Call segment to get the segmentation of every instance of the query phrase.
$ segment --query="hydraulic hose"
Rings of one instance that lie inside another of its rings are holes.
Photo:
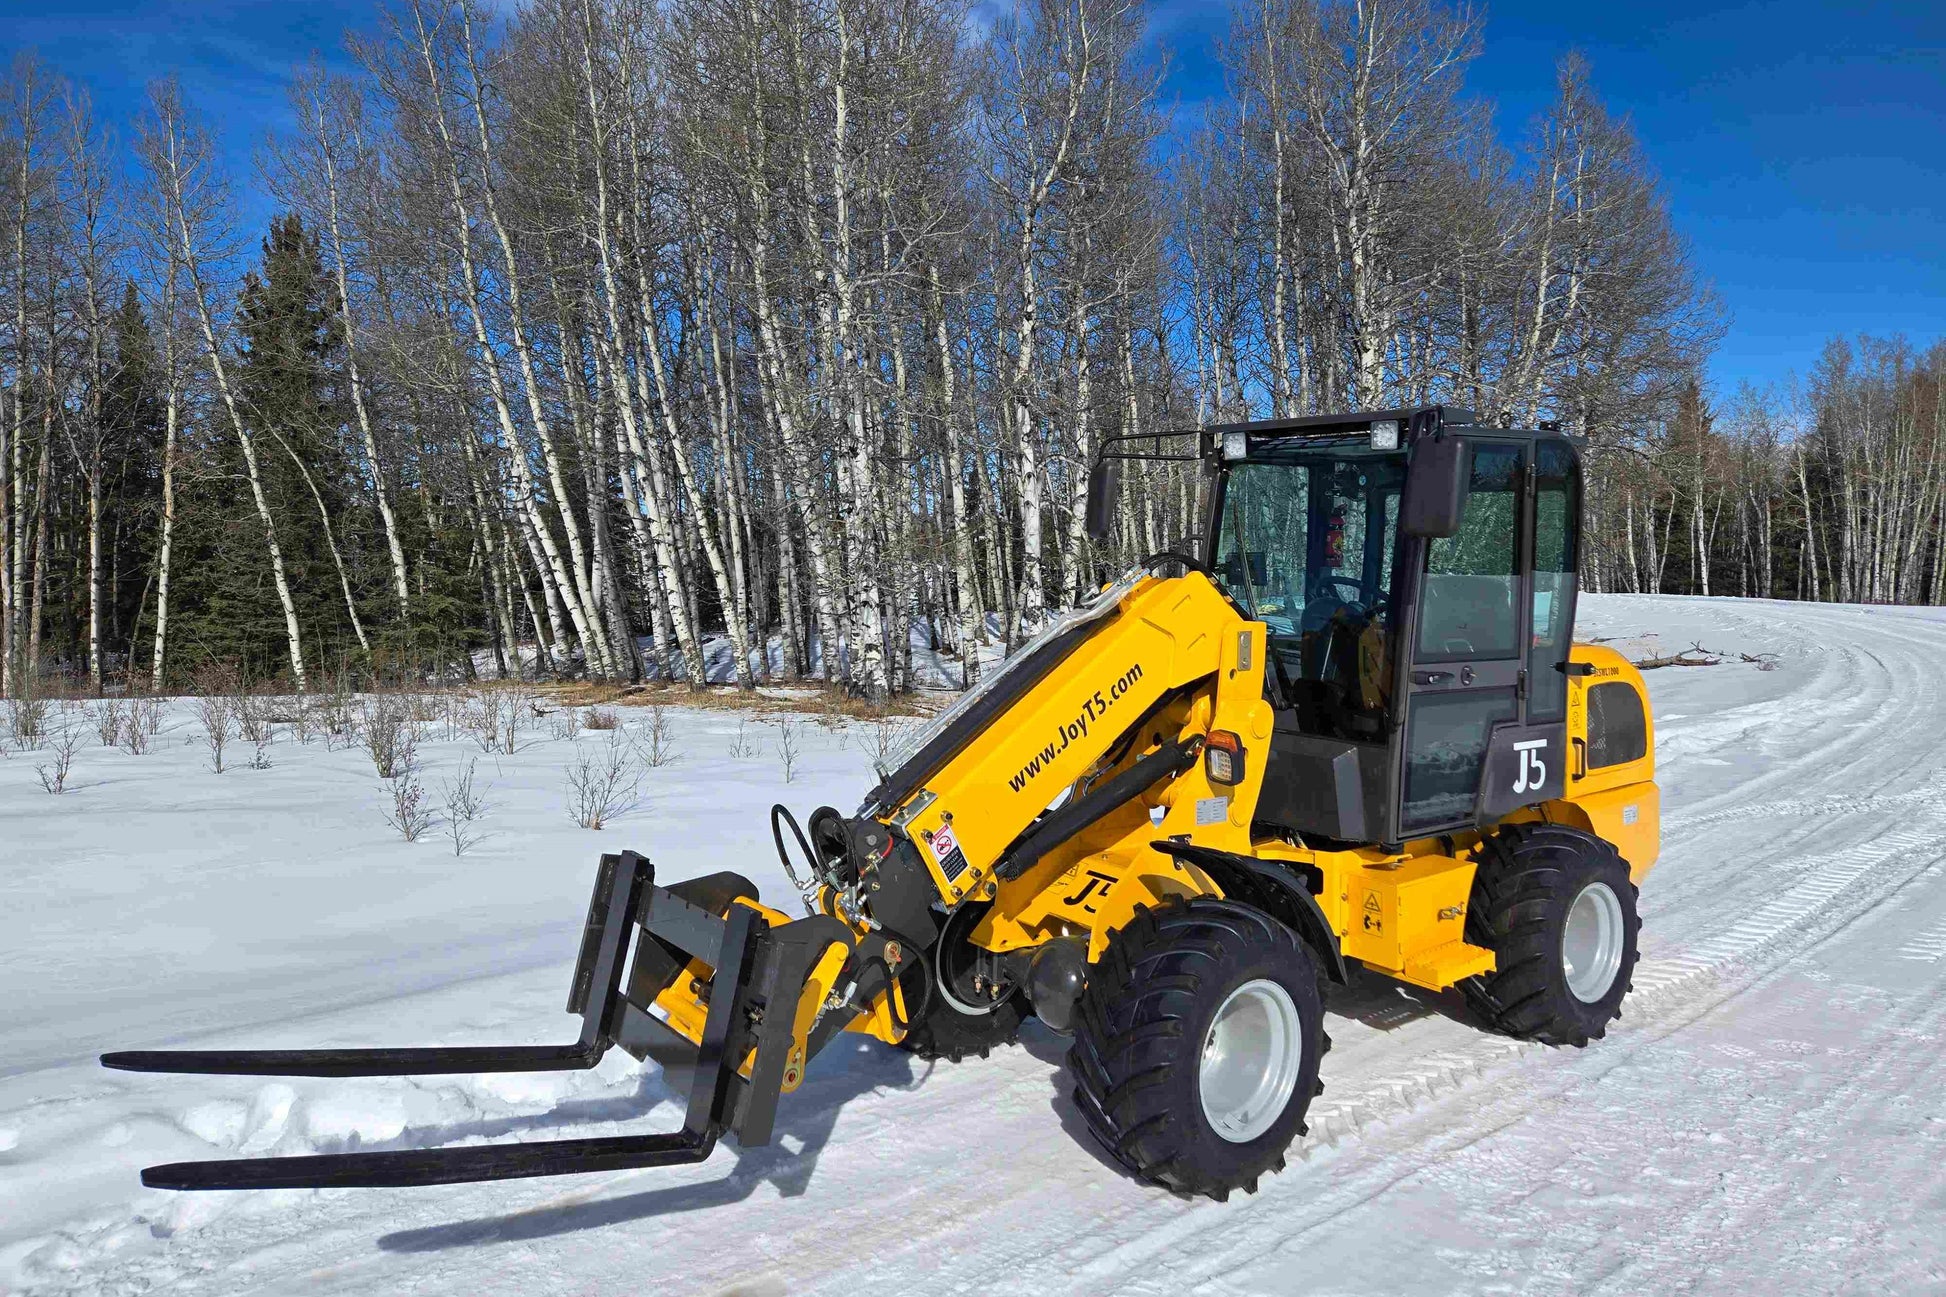
[[[813,884],[823,881],[818,859],[804,833],[791,811],[783,804],[773,804],[770,816],[774,842],[783,868],[788,878],[801,894],[809,895],[810,887],[799,878],[783,836],[783,826],[787,823],[809,864]]]
[[[849,836],[844,830],[842,815],[830,807],[823,807],[812,814],[812,835],[808,837],[788,807],[778,802],[770,810],[773,839],[784,870],[794,885],[808,897],[809,889],[799,878],[784,836],[784,827],[788,824],[792,836],[809,864],[814,881],[827,887],[835,896],[840,890],[827,872],[811,841],[824,821],[835,818],[839,823],[834,838],[843,846],[845,862],[852,865],[855,877],[861,864],[854,859]],[[919,967],[922,994],[917,1011],[909,1014],[901,1013],[898,996],[893,995],[894,988],[901,985],[899,976],[882,955],[872,955],[860,964],[860,975],[876,964],[885,977],[889,1013],[900,1032],[910,1031],[912,1022],[924,1019],[933,999],[933,977],[924,946],[909,936],[887,928],[887,932],[899,939]]]

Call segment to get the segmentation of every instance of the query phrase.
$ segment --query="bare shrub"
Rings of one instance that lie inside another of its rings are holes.
[[[468,720],[474,697],[463,689],[448,688],[440,693],[440,718],[443,723],[445,740],[449,742],[456,741],[468,732]]]
[[[636,744],[643,763],[650,768],[659,768],[675,761],[676,755],[671,720],[667,707],[661,704],[655,704],[648,708],[646,722],[636,734]]]
[[[45,741],[50,760],[36,766],[36,772],[45,791],[57,795],[63,793],[75,755],[83,741],[82,731],[72,726],[61,726],[54,729]]]
[[[737,729],[731,740],[728,753],[735,759],[747,759],[757,755],[760,750],[760,744],[754,733],[749,731],[747,718],[739,716],[737,724]]]
[[[271,743],[274,731],[273,718],[276,709],[270,697],[240,689],[233,699],[233,708],[239,736],[261,750]]]
[[[359,716],[355,697],[344,675],[339,673],[326,680],[324,686],[315,696],[313,706],[316,725],[322,730],[328,751],[341,744],[348,746],[357,740]]]
[[[618,734],[611,733],[604,742],[577,745],[576,759],[569,768],[569,814],[583,828],[599,830],[611,820],[634,806],[639,797],[640,771],[629,746],[622,742]]]
[[[313,700],[307,695],[296,695],[288,700],[285,710],[293,737],[301,744],[307,745],[317,730],[317,713]]]
[[[204,729],[204,740],[211,752],[211,768],[217,773],[224,773],[224,749],[234,734],[236,722],[235,711],[236,674],[233,667],[222,663],[211,663],[199,669],[191,680],[196,714]]]
[[[913,730],[916,723],[909,717],[877,717],[871,722],[868,734],[875,769],[883,769],[887,767],[893,754],[901,747]]]
[[[130,724],[139,727],[147,738],[153,738],[159,733],[164,715],[164,699],[146,695],[134,699],[131,704]]]
[[[484,691],[469,700],[464,713],[463,727],[468,735],[473,738],[483,752],[490,753],[497,751],[500,732],[500,704],[498,692]]]
[[[782,716],[768,722],[777,729],[777,751],[783,766],[785,783],[793,782],[797,763],[800,757],[803,726],[803,719],[792,716]]]
[[[145,755],[149,749],[154,733],[145,723],[141,711],[141,702],[146,700],[138,700],[135,706],[131,708],[118,735],[119,744],[123,751],[135,756]]]
[[[500,751],[512,755],[518,748],[523,730],[541,717],[542,711],[536,691],[524,682],[517,680],[499,691],[501,732],[500,737]]]
[[[572,707],[555,709],[547,709],[543,712],[549,719],[550,731],[556,740],[572,740],[577,737],[582,726],[582,719],[580,709]]]
[[[363,740],[380,779],[390,780],[416,767],[417,732],[408,707],[400,696],[380,694],[367,701],[361,711]]]
[[[616,709],[591,706],[585,713],[582,722],[585,728],[592,731],[607,732],[621,729],[621,721]]]
[[[447,834],[453,843],[455,857],[460,856],[487,835],[474,826],[485,815],[490,807],[485,797],[489,786],[476,784],[476,761],[469,759],[455,779],[441,781]]]
[[[102,747],[111,747],[117,744],[128,721],[126,703],[121,698],[102,698],[90,706],[89,715]]]
[[[436,817],[427,792],[418,776],[416,767],[408,765],[399,768],[396,773],[383,781],[390,802],[382,812],[386,821],[408,842],[415,842],[434,825]]]
[[[510,755],[516,752],[521,729],[539,718],[543,713],[538,692],[524,681],[516,680],[500,690],[502,727],[501,734],[501,750]]]
[[[481,690],[467,711],[466,728],[483,752],[513,755],[519,746],[523,726],[533,715],[533,692],[520,685]]]
[[[14,694],[7,699],[9,731],[15,744],[22,748],[37,748],[47,736],[50,712],[50,701],[42,694],[39,681],[29,671],[22,671]]]

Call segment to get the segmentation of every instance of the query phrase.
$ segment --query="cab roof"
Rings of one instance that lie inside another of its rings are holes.
[[[1201,431],[1220,440],[1221,434],[1241,432],[1255,438],[1367,436],[1375,423],[1396,422],[1400,429],[1402,447],[1443,430],[1467,429],[1496,436],[1538,438],[1564,435],[1556,422],[1543,421],[1535,428],[1501,426],[1480,419],[1473,410],[1444,404],[1392,409],[1241,422],[1204,427]]]

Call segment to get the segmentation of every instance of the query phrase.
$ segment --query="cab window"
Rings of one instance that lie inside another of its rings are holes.
[[[1382,739],[1391,688],[1390,646],[1391,600],[1399,502],[1405,474],[1403,457],[1395,453],[1296,453],[1286,460],[1238,464],[1228,473],[1219,525],[1214,568],[1219,583],[1250,616],[1267,624],[1275,683],[1303,731],[1334,738]]]
[[[1517,446],[1484,444],[1474,447],[1467,505],[1458,533],[1430,541],[1415,662],[1435,662],[1517,656],[1516,564],[1521,452]]]
[[[1529,690],[1527,721],[1559,721],[1565,714],[1567,679],[1561,668],[1569,656],[1576,592],[1580,476],[1571,448],[1562,441],[1542,441],[1536,446],[1532,628],[1528,668]]]

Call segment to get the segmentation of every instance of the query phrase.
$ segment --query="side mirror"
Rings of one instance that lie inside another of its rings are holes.
[[[1108,539],[1111,514],[1111,507],[1118,476],[1117,467],[1119,460],[1104,458],[1097,458],[1090,475],[1084,521],[1085,532],[1093,541],[1102,542]]]
[[[1407,534],[1431,538],[1451,537],[1459,531],[1467,497],[1470,472],[1470,446],[1464,439],[1446,433],[1417,442],[1412,449],[1402,503],[1400,525]]]

